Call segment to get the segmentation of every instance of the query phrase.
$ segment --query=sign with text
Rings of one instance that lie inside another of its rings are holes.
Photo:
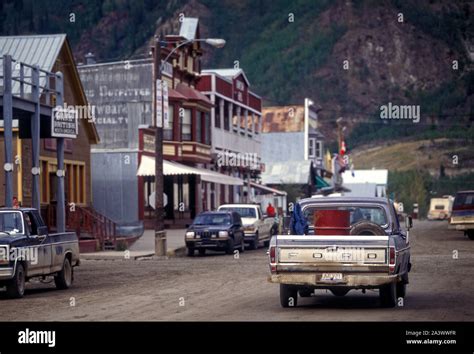
[[[75,109],[70,107],[66,108],[64,107],[58,106],[53,109],[53,112],[51,122],[51,137],[60,138],[76,138],[78,134],[78,124],[77,113]]]
[[[169,128],[169,111],[168,92],[168,85],[166,81],[163,81],[163,122],[164,122],[163,126],[165,129]]]
[[[155,123],[157,127],[162,128],[163,126],[163,119],[162,94],[162,80],[158,79],[156,81],[156,98],[155,102],[156,116],[156,121]]]
[[[173,74],[173,66],[171,63],[167,62],[164,62],[162,59],[161,63],[162,67],[162,74],[168,76],[172,78]]]
[[[143,134],[143,150],[147,152],[154,153],[155,153],[155,136],[153,135],[147,134]]]

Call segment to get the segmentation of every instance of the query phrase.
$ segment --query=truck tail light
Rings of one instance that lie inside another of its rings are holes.
[[[276,271],[276,248],[275,246],[271,246],[269,251],[270,261],[270,269],[272,273],[275,273]]]
[[[276,263],[276,247],[272,246],[271,248],[270,246],[270,262],[272,263]]]
[[[389,246],[389,269],[392,274],[395,270],[396,260],[396,254],[395,247],[391,246],[390,248]]]

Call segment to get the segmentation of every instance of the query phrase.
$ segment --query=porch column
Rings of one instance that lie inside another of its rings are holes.
[[[255,138],[255,114],[253,111],[251,115],[252,123],[252,134]]]
[[[41,171],[40,170],[39,154],[40,148],[40,86],[39,88],[40,78],[39,66],[35,65],[32,71],[32,81],[33,85],[32,90],[32,99],[34,103],[35,111],[31,117],[31,128],[32,150],[32,167],[31,171],[32,175],[32,207],[40,210],[40,188],[39,179]]]
[[[237,134],[240,135],[241,131],[241,107],[239,106],[237,106],[237,113],[236,111],[237,117]]]
[[[5,207],[13,207],[13,153],[12,142],[13,138],[12,127],[13,116],[12,99],[12,58],[8,55],[3,55],[3,84],[4,88],[3,97],[3,108],[4,130],[4,143],[5,163],[3,167],[5,174]]]
[[[214,106],[211,109],[210,113],[211,123],[210,121],[211,127],[209,128],[214,129],[215,125],[215,99],[216,101],[215,95],[211,95],[210,98],[210,100]]]
[[[229,127],[229,131],[232,132],[233,132],[233,105],[230,101],[228,107],[228,113]]]
[[[64,164],[64,138],[57,138],[57,173],[56,171],[57,179],[57,195],[56,222],[57,232],[65,232],[65,202],[64,179],[65,175]],[[57,92],[56,105],[62,107],[64,102],[64,98],[63,93],[64,92],[63,75],[61,72],[56,72],[56,88]]]
[[[225,101],[221,98],[219,98],[219,111],[220,125],[221,129],[224,129],[224,105]]]

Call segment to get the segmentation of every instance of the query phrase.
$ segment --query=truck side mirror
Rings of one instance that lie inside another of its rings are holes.
[[[47,226],[39,226],[37,229],[37,230],[38,235],[36,236],[47,236],[48,234],[48,230]]]
[[[412,217],[407,215],[405,219],[406,229],[408,230],[412,228],[413,226],[413,222]]]

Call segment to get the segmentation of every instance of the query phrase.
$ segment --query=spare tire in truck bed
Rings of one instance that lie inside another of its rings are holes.
[[[363,220],[358,222],[351,226],[350,235],[386,235],[385,231],[382,227],[375,223],[369,221]]]

